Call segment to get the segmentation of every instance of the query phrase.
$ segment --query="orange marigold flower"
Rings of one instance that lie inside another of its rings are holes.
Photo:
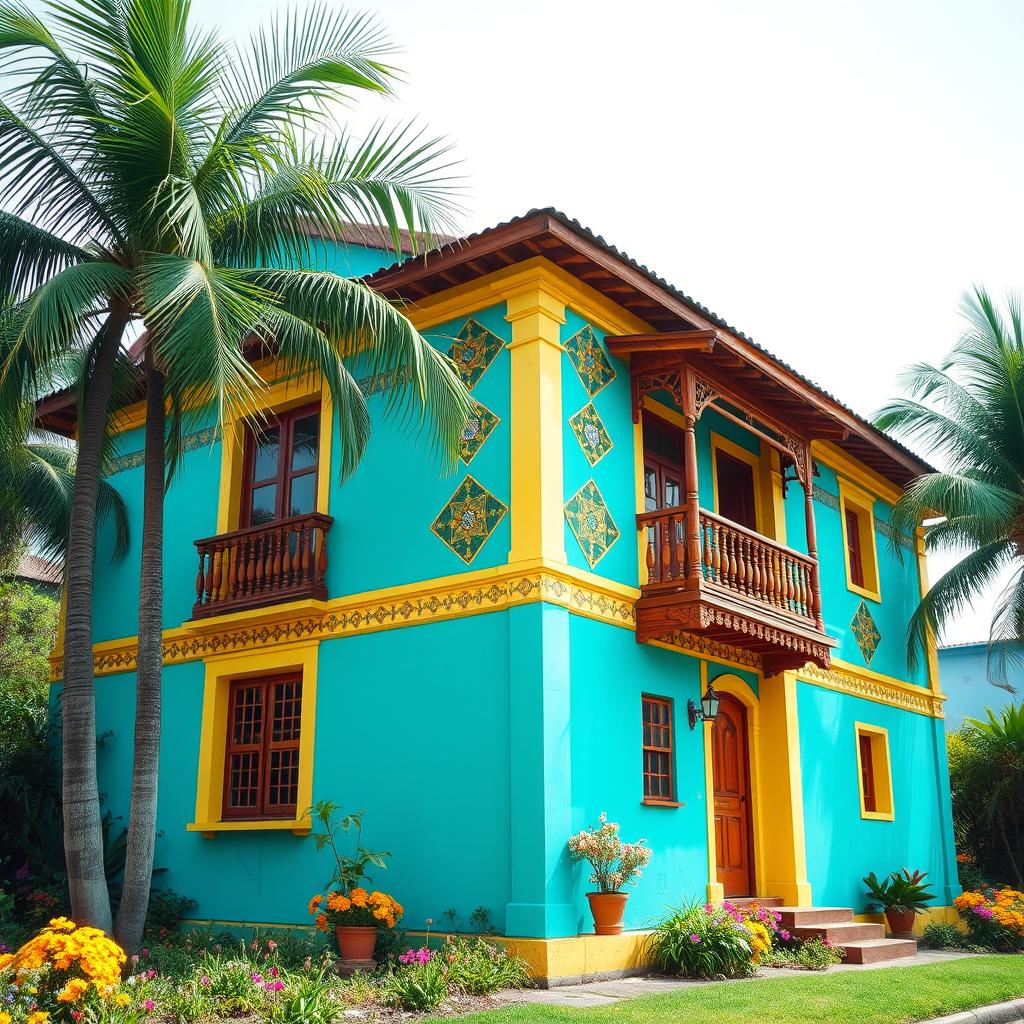
[[[321,913],[317,915],[315,922],[315,927],[322,932],[326,932],[328,929],[328,920],[325,914]]]
[[[323,901],[323,895],[317,894],[311,898],[308,904],[308,913],[311,915],[315,915],[318,911],[320,906]]]
[[[330,895],[327,900],[327,908],[334,912],[342,913],[348,911],[351,905],[351,901],[340,892],[335,892]]]
[[[362,908],[366,906],[369,899],[369,895],[366,890],[360,887],[354,887],[349,894],[349,898],[353,905]]]
[[[88,991],[88,982],[82,979],[74,978],[68,981],[57,997],[57,1001],[69,1003],[76,1002]]]

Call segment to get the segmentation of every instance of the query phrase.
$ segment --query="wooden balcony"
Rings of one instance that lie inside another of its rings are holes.
[[[196,581],[196,600],[193,610],[193,619],[302,599],[326,599],[325,577],[327,566],[326,536],[333,521],[331,517],[320,513],[312,513],[195,541],[199,563]]]
[[[834,642],[824,632],[821,619],[817,559],[789,548],[708,511],[699,509],[694,531],[689,506],[680,506],[637,516],[638,529],[647,533],[647,579],[637,606],[637,638],[639,642],[667,637],[679,629],[696,633],[760,654],[766,675],[801,666],[809,661],[827,668]]]

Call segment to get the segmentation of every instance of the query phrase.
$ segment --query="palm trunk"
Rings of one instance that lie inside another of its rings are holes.
[[[153,867],[156,827],[161,717],[164,477],[165,473],[165,403],[163,375],[155,366],[151,347],[146,352],[147,405],[144,462],[143,522],[133,774],[124,884],[115,927],[115,940],[131,954],[140,947],[149,901]]]
[[[103,444],[115,362],[128,318],[128,309],[115,305],[100,333],[81,422],[65,569],[67,604],[64,644],[64,681],[61,700],[64,845],[72,916],[80,923],[111,931],[111,912],[105,874],[96,759],[96,724],[93,670],[93,573],[95,553],[97,509]]]

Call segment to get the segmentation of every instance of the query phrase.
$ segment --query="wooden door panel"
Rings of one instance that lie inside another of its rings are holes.
[[[753,895],[753,876],[751,850],[751,828],[749,782],[749,753],[745,707],[730,695],[723,695],[718,716],[711,729],[714,794],[716,852],[718,879],[728,896]]]

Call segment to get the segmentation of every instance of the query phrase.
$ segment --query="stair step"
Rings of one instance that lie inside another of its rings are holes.
[[[836,924],[852,922],[853,918],[853,912],[851,908],[826,907],[806,907],[778,906],[773,909],[781,915],[781,925],[790,930],[799,927]]]
[[[796,938],[803,939],[819,936],[836,945],[842,945],[848,942],[873,939],[881,939],[885,937],[885,927],[879,924],[854,922],[842,922],[811,925],[803,925],[795,926],[791,929],[792,933]]]
[[[745,907],[753,905],[766,908],[777,908],[783,905],[784,901],[782,897],[728,897],[725,901],[736,907]]]
[[[855,941],[844,943],[845,962],[853,964],[871,964],[914,956],[917,951],[917,942],[913,940],[880,938]]]

